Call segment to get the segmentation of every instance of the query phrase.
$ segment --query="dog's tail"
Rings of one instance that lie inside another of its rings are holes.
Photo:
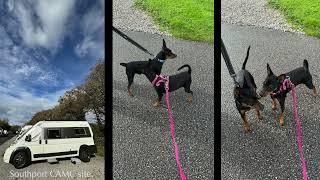
[[[120,63],[121,66],[127,67],[127,63]]]
[[[247,50],[247,54],[244,62],[242,68],[244,70],[249,56],[250,46],[249,46]]]
[[[309,71],[309,65],[307,60],[305,59],[304,58],[303,65],[303,66],[305,70]]]
[[[188,67],[188,73],[191,74],[191,70],[192,72],[190,65],[186,64],[182,66],[178,69],[178,71],[186,67]]]

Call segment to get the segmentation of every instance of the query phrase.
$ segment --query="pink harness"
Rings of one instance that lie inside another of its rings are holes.
[[[291,92],[293,99],[293,106],[295,117],[297,129],[297,141],[299,149],[300,155],[301,164],[303,176],[303,180],[307,180],[308,178],[307,173],[307,169],[305,159],[304,159],[302,146],[303,146],[302,142],[301,131],[301,127],[300,120],[298,115],[297,106],[297,100],[295,88],[294,84],[290,81],[290,77],[287,77],[282,83],[279,91],[282,92],[286,90],[290,90],[291,88]]]
[[[178,145],[175,138],[174,121],[173,116],[170,105],[169,96],[169,76],[163,75],[156,75],[155,79],[152,81],[152,85],[156,86],[160,86],[160,82],[161,84],[163,82],[165,85],[166,94],[165,96],[167,108],[168,108],[169,120],[171,131],[171,135],[174,146],[175,152],[175,157],[176,163],[178,167],[181,179],[182,180],[186,180],[186,177],[181,166],[180,160],[179,149]]]

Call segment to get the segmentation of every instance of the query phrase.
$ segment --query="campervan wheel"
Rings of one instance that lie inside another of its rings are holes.
[[[91,155],[88,148],[86,147],[81,147],[80,150],[79,155],[79,159],[84,162],[89,162],[90,161],[90,157]]]
[[[28,160],[27,153],[22,151],[20,151],[16,153],[13,158],[12,163],[13,164],[15,168],[20,169],[26,166],[28,162]]]

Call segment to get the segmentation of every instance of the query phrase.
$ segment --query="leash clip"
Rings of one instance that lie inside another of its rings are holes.
[[[165,90],[169,90],[169,76],[163,75],[156,75],[155,79],[152,81],[152,84],[155,86],[160,86],[160,82],[161,83],[163,82],[165,86]]]
[[[294,87],[294,85],[291,81],[289,76],[286,76],[285,80],[283,81],[280,87],[280,92],[282,92],[286,90],[290,90],[289,91],[293,89]]]
[[[168,78],[165,82],[165,90],[169,90],[169,80]]]

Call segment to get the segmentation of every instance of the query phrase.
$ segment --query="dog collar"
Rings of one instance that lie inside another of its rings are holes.
[[[165,61],[166,60],[157,59],[157,61],[163,64]]]

